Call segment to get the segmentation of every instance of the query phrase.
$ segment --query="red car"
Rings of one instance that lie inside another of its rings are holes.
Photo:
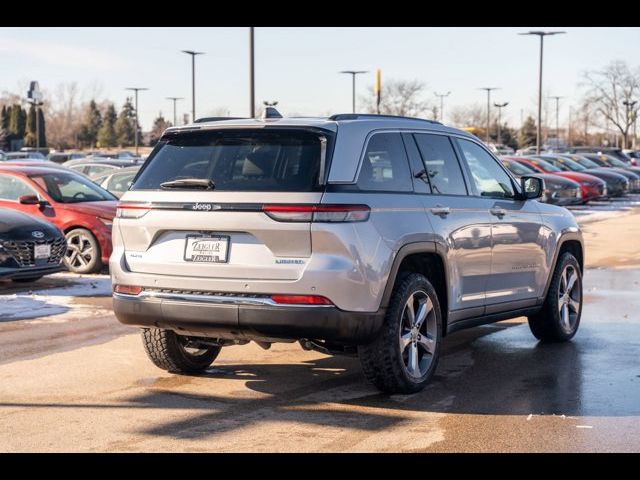
[[[606,189],[606,182],[597,177],[586,173],[563,171],[543,159],[527,157],[509,156],[506,159],[514,160],[532,169],[537,172],[551,174],[567,178],[580,184],[583,203],[601,198],[605,195]]]
[[[112,222],[116,212],[117,198],[110,193],[92,182],[82,175],[69,171],[38,166],[13,166],[0,164],[0,207],[14,209],[46,220],[54,224],[65,233],[68,246],[64,261],[69,270],[78,273],[88,273],[99,272],[103,265],[107,265],[112,250],[111,237]]]

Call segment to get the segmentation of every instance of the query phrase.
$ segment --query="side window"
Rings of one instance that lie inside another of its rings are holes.
[[[22,180],[16,177],[5,175],[0,175],[0,200],[5,200],[18,201],[21,196],[28,195],[37,195],[37,193]]]
[[[500,166],[496,160],[481,147],[473,142],[462,139],[458,139],[459,145],[471,173],[472,180],[481,196],[500,198],[510,198],[514,197],[514,188],[510,177]]]
[[[413,189],[407,156],[400,133],[379,133],[373,135],[370,139],[367,146],[357,183],[360,190],[368,190],[398,192],[412,191]]]
[[[430,182],[432,193],[439,194],[466,195],[467,191],[462,172],[450,139],[446,136],[442,135],[422,134],[415,134],[415,139],[424,162],[428,180]]]

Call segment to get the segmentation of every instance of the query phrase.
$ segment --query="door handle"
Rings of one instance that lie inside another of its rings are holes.
[[[437,207],[431,208],[431,213],[435,215],[441,216],[445,216],[449,214],[451,210],[450,209],[449,207],[443,207],[439,206]]]
[[[489,210],[491,214],[501,218],[506,215],[507,211],[505,209],[499,208],[492,208]]]

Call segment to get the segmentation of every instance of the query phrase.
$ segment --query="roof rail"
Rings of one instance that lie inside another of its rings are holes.
[[[217,117],[204,117],[196,119],[194,123],[198,123],[211,122],[219,121],[232,120],[245,119],[245,117],[227,117],[219,116]]]
[[[441,122],[421,118],[395,115],[377,114],[345,113],[347,114],[335,114],[327,118],[333,121],[351,120],[362,119],[397,119],[414,120],[428,122],[428,123],[441,125]]]

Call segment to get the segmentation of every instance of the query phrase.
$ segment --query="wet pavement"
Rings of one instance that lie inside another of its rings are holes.
[[[444,339],[443,354],[432,383],[417,395],[382,395],[363,379],[358,359],[303,351],[297,344],[276,344],[267,352],[255,344],[225,348],[210,370],[199,376],[172,375],[155,368],[145,356],[137,330],[119,324],[109,310],[110,299],[97,279],[99,296],[91,296],[91,283],[65,274],[25,287],[1,290],[0,294],[21,298],[31,291],[38,293],[45,283],[48,296],[40,296],[42,302],[57,302],[75,288],[90,295],[73,298],[74,305],[59,315],[19,320],[6,318],[0,322],[0,451],[499,451],[640,451],[640,266],[635,247],[638,215],[590,223],[587,229],[587,264],[610,267],[586,269],[584,280],[585,305],[580,329],[573,341],[561,344],[539,344],[522,318],[456,333]]]

